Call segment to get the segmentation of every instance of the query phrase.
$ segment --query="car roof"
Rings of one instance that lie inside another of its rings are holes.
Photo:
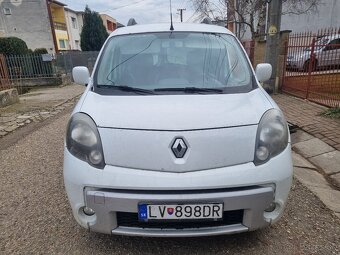
[[[124,27],[117,29],[112,33],[111,33],[110,37],[120,35],[140,33],[161,32],[170,32],[170,23],[157,23],[159,24],[136,25]],[[220,26],[207,24],[187,23],[173,23],[174,32],[180,31],[181,32],[197,32],[216,33],[220,33],[234,35],[229,30],[224,27]]]
[[[318,38],[320,39],[324,38],[325,39],[331,40],[340,38],[340,34],[335,34],[333,35],[328,35]]]

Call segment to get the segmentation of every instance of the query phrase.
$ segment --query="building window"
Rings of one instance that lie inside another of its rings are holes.
[[[77,22],[76,18],[72,17],[71,16],[72,26],[74,29],[77,29]]]
[[[3,9],[5,15],[12,15],[11,9],[6,7],[6,8]]]
[[[65,40],[60,39],[59,41],[59,45],[61,49],[65,49],[66,48],[65,44]]]
[[[109,21],[107,21],[107,29],[110,31],[114,31],[113,24],[113,22]]]

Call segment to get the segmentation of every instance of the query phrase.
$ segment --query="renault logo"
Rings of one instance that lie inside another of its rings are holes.
[[[171,147],[172,151],[174,154],[176,158],[183,158],[186,153],[188,148],[184,140],[185,139],[180,138],[176,138],[174,142]]]

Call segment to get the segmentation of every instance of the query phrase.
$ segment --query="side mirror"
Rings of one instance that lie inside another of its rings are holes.
[[[81,85],[87,85],[89,82],[90,78],[90,74],[88,68],[84,66],[76,66],[78,67],[74,67],[72,71],[72,74],[74,82]]]
[[[261,63],[256,66],[256,71],[255,69],[256,76],[259,82],[261,82],[268,81],[270,78],[272,74],[272,68],[271,64],[265,63]]]

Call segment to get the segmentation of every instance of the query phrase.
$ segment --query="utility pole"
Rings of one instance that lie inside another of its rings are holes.
[[[176,10],[180,12],[181,23],[182,21],[183,23],[183,11],[187,11],[186,10],[185,8],[181,8]]]
[[[267,27],[266,45],[265,58],[265,62],[271,64],[273,69],[272,75],[269,81],[265,83],[267,91],[271,93],[275,91],[276,85],[278,84],[277,69],[277,65],[279,50],[280,30],[281,26],[282,4],[282,0],[266,0],[269,4],[269,24]]]

